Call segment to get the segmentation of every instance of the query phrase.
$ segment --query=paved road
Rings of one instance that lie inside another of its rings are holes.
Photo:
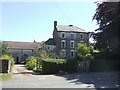
[[[118,83],[118,72],[108,72],[100,73],[102,72],[96,73],[84,73],[80,74],[76,73],[72,74],[58,75],[37,75],[33,72],[29,70],[26,70],[25,66],[23,65],[15,65],[12,71],[13,75],[13,76],[11,80],[3,81],[2,83],[2,87],[5,88],[117,88],[119,86]]]

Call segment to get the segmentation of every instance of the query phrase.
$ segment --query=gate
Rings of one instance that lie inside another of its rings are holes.
[[[78,66],[77,64],[78,71],[79,73],[83,73],[91,71],[90,70],[90,61],[78,61]]]

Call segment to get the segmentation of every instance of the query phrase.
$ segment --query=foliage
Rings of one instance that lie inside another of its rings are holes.
[[[13,55],[3,54],[2,57],[2,59],[7,59],[11,61],[11,66],[13,66],[15,62],[13,57],[11,56]]]
[[[49,56],[46,50],[39,50],[37,53],[37,57],[40,59],[42,59],[49,58]]]
[[[2,53],[3,54],[7,54],[7,53],[9,49],[7,48],[7,44],[3,43],[0,43],[0,47],[2,50],[1,49]]]
[[[6,80],[11,79],[12,75],[13,74],[7,73],[0,73],[0,80]]]
[[[99,50],[93,50],[93,53],[99,53],[101,51]]]
[[[76,52],[78,57],[82,60],[89,60],[93,59],[92,54],[91,54],[93,51],[91,46],[88,46],[85,44],[78,43],[77,45]]]
[[[38,72],[42,72],[42,66],[41,64],[39,68],[35,67],[34,66],[33,71]]]
[[[29,55],[25,54],[21,57],[21,64],[25,64],[26,63],[26,59],[28,56]]]
[[[38,50],[37,52],[37,56],[36,54],[37,58],[37,69],[39,69],[40,68],[42,64],[42,60],[48,58],[49,58],[49,56],[46,50],[40,49],[42,50]]]
[[[75,72],[77,68],[77,60],[73,60],[59,59],[45,59],[44,61],[43,59],[42,66],[42,70],[43,74],[48,74],[59,73],[59,71],[68,72]]]
[[[93,18],[94,21],[94,19],[96,20],[98,25],[99,25],[99,28],[95,30],[95,33],[93,35],[94,39],[97,41],[96,46],[98,49],[106,52],[106,51],[108,52],[112,52],[113,54],[117,54],[119,56],[118,54],[120,50],[119,46],[120,46],[118,42],[120,42],[119,40],[120,36],[119,28],[117,27],[119,27],[120,19],[119,14],[120,16],[120,2],[102,2],[104,3],[99,4],[101,3],[97,3],[97,7],[96,12]]]
[[[58,56],[54,53],[56,52],[47,52],[49,56],[49,58],[56,59]]]
[[[26,67],[31,70],[33,70],[36,66],[37,62],[37,58],[33,56],[29,56],[31,57],[26,58]]]
[[[43,59],[43,61],[52,63],[61,64],[66,63],[66,59]]]

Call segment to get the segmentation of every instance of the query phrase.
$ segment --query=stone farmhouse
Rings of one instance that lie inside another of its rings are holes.
[[[20,63],[22,59],[23,56],[31,56],[35,55],[35,50],[34,52],[35,48],[39,45],[38,44],[37,42],[24,42],[10,41],[3,41],[3,44],[4,42],[7,46],[9,50],[8,53],[9,54],[13,56],[15,60],[15,63]]]
[[[53,53],[56,56],[61,56],[67,59],[70,59],[75,57],[76,53],[75,54],[75,49],[77,45],[77,43],[84,43],[88,44],[89,42],[89,32],[87,32],[84,30],[76,26],[70,25],[57,25],[57,21],[54,21],[54,27],[53,34],[53,38],[49,38],[44,44],[45,44],[45,48],[47,49],[49,53]],[[35,49],[36,49],[41,48],[42,44],[42,42],[40,43],[33,41],[35,42],[25,42],[9,41],[3,41],[3,44],[4,42],[7,46],[9,50],[8,53],[8,54],[12,55],[14,58],[16,63],[20,63],[23,57],[26,56],[26,57],[29,56],[34,56],[35,54]],[[42,49],[38,49],[40,50]]]
[[[45,43],[47,48],[49,52],[55,52],[56,55],[61,56],[61,54],[64,58],[69,59],[74,58],[76,54],[75,51],[75,49],[77,45],[77,43],[84,43],[88,44],[89,42],[89,32],[86,31],[76,26],[70,25],[57,25],[57,21],[54,21],[54,27],[53,34],[53,38],[49,38]]]

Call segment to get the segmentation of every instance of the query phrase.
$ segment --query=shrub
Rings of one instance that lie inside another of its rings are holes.
[[[69,73],[74,72],[76,72],[77,68],[77,60],[67,60],[66,63],[62,64],[61,69],[62,67],[62,70]]]
[[[10,60],[11,62],[11,68],[13,66],[15,62],[13,57],[12,56],[7,54],[3,54],[2,57],[3,60]]]
[[[19,63],[24,64],[26,63],[26,59],[28,56],[29,55],[25,54],[21,57],[21,62]]]
[[[62,71],[67,72],[75,72],[77,67],[77,60],[73,60],[59,59],[44,59],[42,62],[42,70],[43,74],[50,74],[57,73],[62,70]]]
[[[37,62],[37,58],[33,56],[31,56],[27,58],[26,61],[26,65],[27,69],[33,70],[36,66]]]
[[[93,60],[93,56],[89,53],[85,55],[84,60]]]
[[[51,63],[61,64],[66,63],[66,59],[43,59],[43,61]]]
[[[67,61],[64,59],[45,59],[43,60],[42,61],[42,72],[45,74],[49,74],[58,73],[61,68],[61,64],[65,63]]]
[[[85,44],[78,43],[76,50],[77,55],[80,59],[81,60],[92,60],[93,58],[92,54],[93,52],[92,47],[90,46],[88,46]]]

